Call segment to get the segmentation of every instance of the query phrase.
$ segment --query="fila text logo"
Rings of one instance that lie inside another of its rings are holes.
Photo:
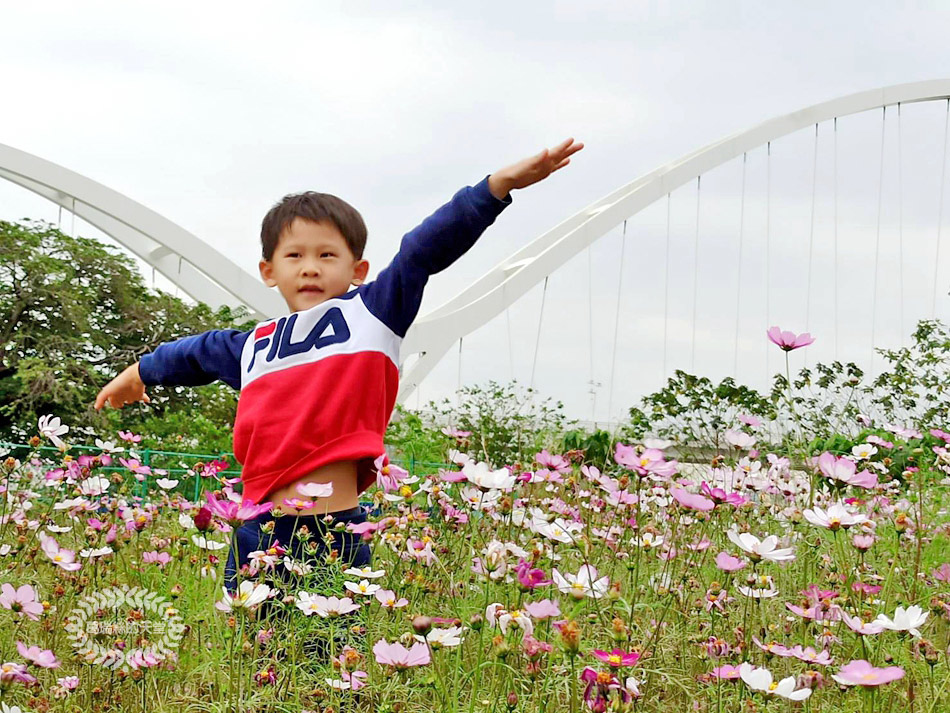
[[[340,307],[332,307],[322,316],[306,336],[299,343],[291,341],[298,314],[294,313],[288,317],[282,317],[276,322],[255,329],[253,353],[247,370],[248,374],[253,368],[258,352],[268,349],[264,361],[270,362],[277,358],[282,359],[289,356],[347,341],[350,337],[350,331]]]

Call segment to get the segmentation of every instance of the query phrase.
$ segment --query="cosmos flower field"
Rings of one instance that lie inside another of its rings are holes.
[[[238,482],[223,478],[224,462],[207,462],[174,479],[136,458],[136,434],[121,432],[115,441],[98,441],[99,455],[70,456],[67,426],[53,416],[41,419],[33,446],[49,440],[60,447],[60,458],[7,458],[1,467],[6,494],[0,527],[1,619],[0,707],[4,710],[69,711],[742,711],[797,710],[837,712],[950,710],[950,515],[950,432],[867,421],[834,452],[769,446],[759,419],[743,415],[723,434],[725,446],[708,463],[680,463],[677,444],[652,440],[615,444],[606,463],[584,463],[584,453],[541,450],[530,464],[487,464],[473,456],[466,432],[446,428],[446,467],[411,476],[381,456],[369,521],[354,528],[373,548],[372,565],[352,570],[333,557],[327,562],[294,561],[280,546],[256,553],[234,597],[222,589],[223,567],[234,529],[257,510],[242,505]],[[77,610],[91,595],[107,590],[118,594]],[[303,492],[301,504],[319,501],[319,494]],[[205,494],[193,501],[196,477]],[[134,587],[152,594],[135,600]]]

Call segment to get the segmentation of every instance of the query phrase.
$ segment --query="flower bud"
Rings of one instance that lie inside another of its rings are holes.
[[[423,636],[428,634],[432,627],[432,620],[429,616],[413,616],[412,622],[412,626],[415,632]]]

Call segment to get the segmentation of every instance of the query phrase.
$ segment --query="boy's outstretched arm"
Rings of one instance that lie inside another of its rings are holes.
[[[488,180],[489,189],[494,196],[500,200],[504,199],[512,189],[525,188],[546,178],[552,173],[569,164],[571,155],[583,149],[584,143],[575,143],[573,138],[568,138],[560,144],[551,149],[545,149],[538,154],[531,156],[491,174]]]
[[[428,278],[445,269],[470,249],[480,236],[512,201],[510,191],[537,183],[569,163],[571,155],[582,149],[584,145],[568,139],[558,145],[494,172],[475,185],[462,188],[451,199],[403,237],[398,253],[374,281],[363,288],[363,299],[368,308],[398,336],[403,337],[417,314]]]

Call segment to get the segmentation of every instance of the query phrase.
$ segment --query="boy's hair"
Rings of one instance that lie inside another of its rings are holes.
[[[270,209],[263,220],[261,230],[262,258],[268,261],[272,260],[281,233],[290,226],[296,217],[315,222],[329,221],[338,229],[356,259],[362,258],[367,238],[367,229],[360,213],[348,203],[333,195],[311,191],[287,195]]]

